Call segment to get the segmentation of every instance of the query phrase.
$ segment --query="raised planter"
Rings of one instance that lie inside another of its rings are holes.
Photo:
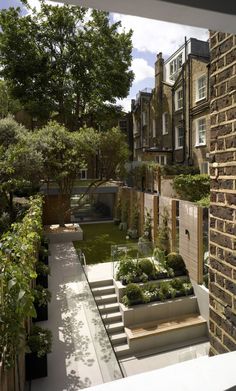
[[[124,326],[131,326],[145,322],[149,322],[157,320],[171,318],[175,317],[189,313],[197,313],[199,312],[197,300],[195,296],[186,296],[182,297],[169,300],[162,302],[152,302],[152,303],[136,305],[131,307],[127,307],[121,303],[119,303],[121,313]]]
[[[48,320],[48,308],[47,304],[46,306],[39,306],[36,304],[35,303],[35,308],[37,315],[37,317],[36,318],[32,318],[32,321],[35,322],[43,321]]]
[[[48,288],[48,275],[38,275],[36,278],[36,285],[40,285],[44,287],[44,288]]]
[[[121,281],[113,279],[113,281],[118,302],[121,302],[122,299],[125,294],[125,290],[127,286],[128,285],[123,285]],[[140,287],[144,286],[148,284],[153,284],[157,286],[162,282],[166,281],[170,281],[173,279],[164,277],[156,280],[147,281],[146,283],[137,283]],[[182,278],[184,279],[187,277],[183,275],[178,278]]]
[[[45,356],[39,358],[36,353],[26,353],[25,358],[25,372],[26,380],[30,380],[38,378],[46,377],[47,375],[47,355],[43,355]]]
[[[50,241],[50,243],[69,242],[74,241],[83,240],[83,232],[81,228],[78,224],[66,224],[65,227],[60,227],[60,229],[58,225],[51,225],[50,227],[46,227],[45,234],[45,235]]]

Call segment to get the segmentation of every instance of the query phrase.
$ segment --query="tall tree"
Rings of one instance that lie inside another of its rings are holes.
[[[22,16],[19,9],[10,8],[1,12],[0,17],[1,30],[0,37],[0,53],[1,73],[4,78],[9,81],[13,95],[35,116],[46,119],[53,118],[71,129],[77,129],[83,125],[90,126],[99,107],[104,107],[104,103],[115,103],[116,99],[126,97],[133,79],[133,73],[130,69],[132,48],[131,39],[132,32],[120,32],[121,23],[111,23],[108,13],[94,10],[90,13],[84,8],[66,5],[61,7],[48,5],[41,0],[41,11]]]

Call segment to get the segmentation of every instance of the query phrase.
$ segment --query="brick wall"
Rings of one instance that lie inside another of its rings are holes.
[[[213,164],[210,169],[211,175],[211,204],[210,227],[210,261],[209,276],[210,282],[209,286],[210,292],[210,329],[211,355],[236,350],[236,75],[236,37],[230,34],[210,32],[211,56],[211,73],[210,82],[211,104],[211,160]]]

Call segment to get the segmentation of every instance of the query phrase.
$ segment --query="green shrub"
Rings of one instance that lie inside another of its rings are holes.
[[[49,266],[40,261],[37,261],[36,264],[36,271],[37,275],[39,275],[46,276],[50,274],[50,271]]]
[[[194,175],[199,174],[199,170],[198,168],[193,166],[175,165],[164,165],[166,166],[161,166],[161,174],[164,176],[172,175],[176,175],[185,174],[185,175],[190,174]]]
[[[152,274],[153,270],[154,266],[153,268],[153,264],[150,259],[144,258],[139,261],[138,265],[142,271],[144,273],[148,276],[150,276]]]
[[[181,291],[183,288],[183,281],[179,278],[174,278],[171,282],[171,286],[178,291]]]
[[[36,304],[40,307],[43,306],[45,306],[50,302],[51,298],[51,292],[46,288],[40,285],[36,285],[36,286],[33,292],[34,293],[35,303]]]
[[[136,284],[131,283],[127,285],[125,292],[126,298],[127,296],[128,305],[139,304],[143,302],[143,292],[141,288],[141,287]]]
[[[41,328],[42,327],[37,326],[33,326],[31,332],[32,333],[28,336],[27,343],[27,344],[29,348],[32,353],[36,353],[39,358],[51,352],[52,340],[52,334],[50,330]]]
[[[197,202],[198,205],[202,207],[210,207],[210,195],[206,195],[208,196],[205,196],[198,201]]]
[[[171,253],[166,256],[166,266],[174,271],[175,275],[177,273],[186,274],[187,272],[185,264],[183,259],[181,255],[174,252]]]
[[[137,263],[132,259],[128,257],[125,257],[120,260],[120,261],[118,269],[116,276],[116,279],[120,280],[124,280],[127,276],[128,274],[132,274],[136,272],[137,270]]]
[[[174,178],[173,183],[173,187],[181,199],[182,199],[194,202],[198,201],[204,197],[208,196],[210,192],[210,179],[208,175],[202,174],[198,174],[200,175],[179,175]]]

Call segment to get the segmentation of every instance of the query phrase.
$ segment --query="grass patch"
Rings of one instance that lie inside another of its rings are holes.
[[[86,264],[93,264],[111,261],[111,245],[130,243],[137,241],[130,239],[126,240],[126,232],[118,230],[118,226],[113,223],[95,223],[93,224],[80,224],[83,231],[83,241],[74,242],[75,249],[80,249],[84,252],[86,259]]]

